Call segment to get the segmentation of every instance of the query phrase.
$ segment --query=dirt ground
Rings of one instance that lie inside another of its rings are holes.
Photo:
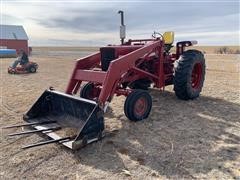
[[[9,138],[6,134],[14,132],[18,129],[1,130],[0,149],[0,179],[168,179],[240,179],[240,79],[240,62],[239,55],[224,55],[206,54],[207,71],[204,88],[200,98],[192,101],[181,101],[175,97],[172,86],[167,87],[165,92],[161,92],[155,89],[150,90],[153,100],[153,108],[149,118],[141,122],[133,123],[126,118],[123,112],[124,97],[118,97],[113,100],[106,116],[106,131],[111,132],[111,136],[105,138],[101,141],[92,144],[78,151],[72,151],[58,144],[53,144],[26,150],[22,150],[20,146],[43,140],[39,135],[27,135]],[[56,90],[64,91],[76,58],[89,54],[92,50],[83,49],[79,51],[72,49],[58,51],[53,48],[33,48],[33,55],[31,59],[39,63],[39,70],[36,74],[20,75],[9,75],[6,68],[15,59],[0,59],[1,80],[0,85],[1,91],[0,118],[0,127],[10,124],[22,123],[22,114],[27,110],[48,86],[54,86]]]

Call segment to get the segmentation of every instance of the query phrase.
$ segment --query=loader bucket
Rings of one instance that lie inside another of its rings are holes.
[[[35,129],[45,134],[51,138],[51,141],[42,142],[26,146],[24,147],[26,148],[54,142],[58,142],[72,149],[77,149],[101,138],[104,127],[104,123],[103,112],[96,102],[62,93],[54,90],[46,90],[39,98],[26,114],[22,118],[29,123]]]

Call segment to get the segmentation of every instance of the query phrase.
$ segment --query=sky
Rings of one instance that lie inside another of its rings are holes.
[[[110,44],[120,44],[119,37],[120,16],[117,10],[123,10],[125,14],[125,19],[127,38],[149,38],[154,31],[162,33],[166,31],[175,31],[175,42],[183,40],[197,40],[200,45],[239,45],[239,38],[240,34],[239,21],[240,14],[239,5],[239,0],[186,0],[182,1],[172,0],[115,0],[88,0],[57,0],[0,0],[1,10],[1,15],[0,24],[22,25],[28,34],[30,46],[98,46]]]

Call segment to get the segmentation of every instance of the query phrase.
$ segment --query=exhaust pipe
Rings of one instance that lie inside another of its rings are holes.
[[[121,16],[121,21],[120,30],[120,34],[121,44],[123,45],[124,44],[124,40],[126,36],[126,26],[124,24],[124,12],[120,10],[119,9],[118,14],[122,15]]]

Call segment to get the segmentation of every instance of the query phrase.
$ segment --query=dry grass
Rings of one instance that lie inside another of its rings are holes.
[[[216,49],[215,48],[215,53],[218,54],[240,54],[240,49],[238,49],[234,50],[229,47],[225,46],[221,46],[223,47],[220,47]]]
[[[0,179],[7,179],[96,179],[163,179],[167,178],[176,179],[204,179],[232,179],[240,177],[240,122],[239,118],[240,106],[239,91],[240,87],[239,74],[239,55],[220,55],[206,54],[207,66],[207,71],[205,85],[201,97],[193,101],[181,101],[176,98],[171,86],[166,88],[165,93],[154,89],[150,90],[153,100],[153,107],[151,115],[148,119],[138,123],[129,122],[123,113],[124,97],[118,97],[113,100],[106,115],[106,130],[110,132],[110,136],[81,150],[74,152],[59,145],[49,145],[44,147],[30,149],[24,151],[19,148],[23,145],[43,139],[37,135],[29,135],[21,137],[8,138],[4,135],[16,130],[5,130],[1,132],[0,149]],[[22,122],[22,114],[32,105],[34,101],[47,87],[52,86],[59,90],[64,91],[73,66],[73,60],[88,53],[82,51],[70,53],[68,49],[66,56],[57,49],[34,49],[35,53],[32,58],[40,64],[39,73],[28,75],[9,75],[6,71],[8,65],[14,59],[1,59],[1,84],[2,92],[0,114],[1,119],[0,126]]]
[[[202,51],[205,54],[212,54],[210,55],[217,54],[239,54],[240,51],[239,46],[200,46],[196,45],[198,46],[194,46],[194,50],[195,49]],[[176,50],[176,49],[174,46],[171,50],[171,52],[175,52]],[[192,49],[193,47],[191,46],[189,47],[186,48],[188,49]]]
[[[240,48],[239,50],[239,46],[196,46],[196,49],[198,49],[205,52],[209,54],[215,54],[213,53],[220,54],[240,54],[236,52],[239,52]]]

